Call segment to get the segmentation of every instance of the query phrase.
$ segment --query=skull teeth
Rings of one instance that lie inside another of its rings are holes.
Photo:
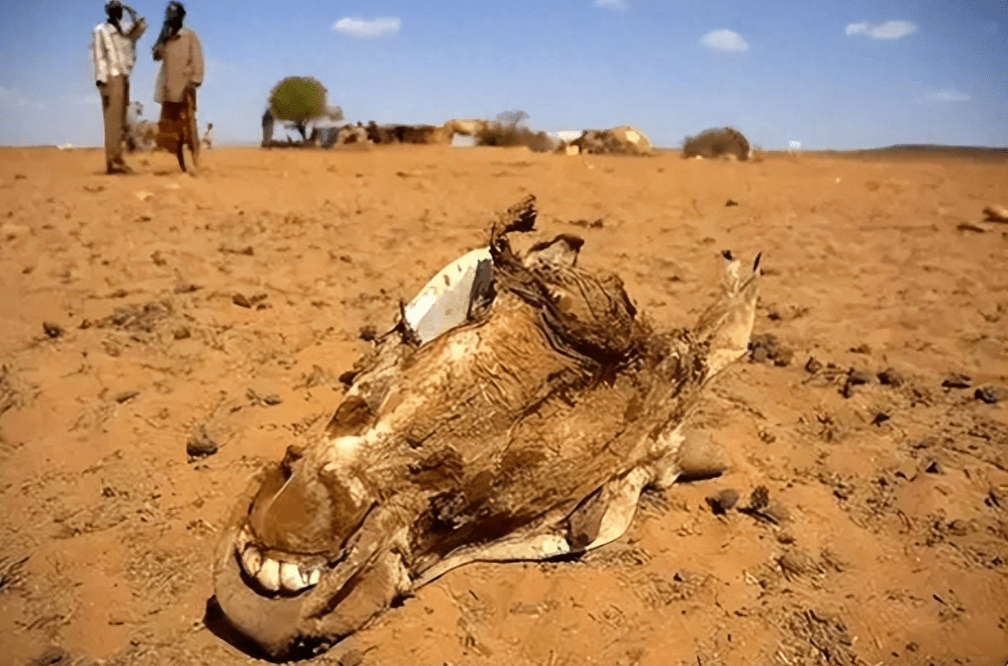
[[[241,566],[246,575],[254,579],[263,590],[270,592],[282,591],[296,593],[318,584],[321,577],[321,571],[319,566],[311,567],[303,567],[291,562],[278,561],[266,556],[252,543],[246,543],[243,548],[238,544],[235,548],[240,550],[240,558]]]

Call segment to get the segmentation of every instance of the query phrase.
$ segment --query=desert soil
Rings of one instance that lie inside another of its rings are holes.
[[[136,176],[106,177],[98,150],[1,149],[0,169],[0,662],[7,664],[241,664],[257,662],[206,626],[213,547],[235,497],[255,471],[333,411],[343,391],[338,378],[369,345],[360,332],[390,328],[402,297],[408,299],[445,263],[486,241],[489,218],[530,192],[539,198],[538,238],[573,232],[586,238],[581,264],[618,271],[640,310],[662,325],[687,326],[714,296],[718,254],[726,248],[747,259],[762,251],[765,270],[752,355],[717,379],[692,423],[731,464],[724,476],[646,495],[630,531],[617,542],[575,561],[471,565],[445,575],[311,663],[612,665],[653,664],[1004,664],[1008,658],[1008,225],[983,222],[985,204],[1008,204],[1008,165],[947,156],[859,160],[835,156],[770,154],[756,163],[682,160],[673,152],[650,158],[561,156],[510,149],[401,146],[354,151],[216,149],[205,153],[199,177],[180,174],[170,154],[133,155]],[[729,489],[740,494],[737,506],[717,515],[706,499]],[[217,449],[212,455],[189,457],[189,444]]]

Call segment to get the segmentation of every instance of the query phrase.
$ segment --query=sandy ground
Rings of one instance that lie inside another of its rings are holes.
[[[574,562],[472,565],[443,577],[312,663],[325,664],[621,664],[968,664],[1004,666],[1008,653],[1008,226],[981,222],[985,204],[1008,203],[1008,165],[944,157],[863,161],[811,155],[770,155],[758,163],[683,160],[671,152],[654,158],[568,157],[511,149],[402,147],[347,152],[216,149],[207,153],[198,179],[179,173],[171,155],[133,156],[137,176],[105,177],[100,151],[0,149],[0,662],[7,664],[241,664],[255,661],[205,626],[212,549],[235,496],[262,462],[277,460],[307,427],[331,414],[342,393],[337,377],[368,347],[358,332],[391,325],[400,298],[409,298],[444,264],[485,241],[488,219],[529,192],[539,197],[539,236],[576,232],[587,239],[580,262],[619,271],[638,307],[668,325],[687,325],[714,296],[718,252],[763,256],[766,270],[755,333],[776,338],[720,377],[695,419],[732,464],[725,476],[648,495],[629,532],[617,542]],[[715,516],[704,499],[728,488],[747,498],[759,485],[768,489],[775,522],[734,510]],[[216,454],[193,462],[186,443],[204,433],[220,446]]]

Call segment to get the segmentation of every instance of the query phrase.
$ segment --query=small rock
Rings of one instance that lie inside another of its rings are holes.
[[[995,387],[989,386],[977,388],[974,394],[974,398],[988,404],[997,404],[1004,396],[1004,392]]]
[[[64,329],[58,324],[50,322],[43,322],[42,326],[44,331],[47,336],[54,339],[59,337],[64,334]]]
[[[815,374],[821,371],[824,367],[822,363],[815,358],[810,356],[805,365],[805,370],[811,374]]]
[[[375,326],[371,325],[364,325],[359,330],[359,339],[370,342],[375,340],[377,337],[377,330]]]
[[[871,423],[871,425],[878,426],[890,419],[889,415],[883,412],[880,412],[876,414]]]
[[[724,206],[728,207],[737,206],[740,205],[735,201],[734,200],[729,198]]]
[[[940,474],[941,470],[938,465],[937,461],[931,461],[924,469],[925,472],[929,474]]]
[[[949,389],[953,388],[962,389],[970,388],[971,377],[961,373],[950,373],[942,382],[942,387]]]
[[[851,369],[848,374],[847,382],[852,385],[861,385],[873,383],[875,377],[870,373],[866,371]]]
[[[176,340],[186,339],[191,337],[191,332],[189,328],[185,326],[180,326],[173,331],[173,338]]]
[[[899,387],[903,385],[905,381],[902,375],[892,367],[890,367],[877,374],[877,378],[881,384],[895,387]]]
[[[201,428],[199,432],[189,439],[186,446],[187,454],[192,458],[200,458],[209,456],[215,454],[219,448],[216,442],[208,436],[205,430]]]
[[[728,468],[723,455],[714,442],[710,434],[702,431],[696,432],[687,432],[678,454],[678,460],[680,471],[680,479],[687,481],[692,481],[715,478],[721,475]]]
[[[712,496],[705,497],[705,501],[710,507],[713,513],[717,515],[723,515],[737,504],[740,496],[736,490],[732,489],[725,489]]]
[[[850,352],[859,354],[870,355],[871,351],[870,347],[866,344],[862,344],[858,346],[851,348]]]
[[[954,536],[966,536],[969,532],[969,523],[961,519],[956,519],[947,524],[947,531]]]
[[[277,394],[268,394],[262,397],[262,402],[270,406],[275,406],[283,403],[283,399]]]
[[[363,655],[359,650],[351,648],[338,657],[338,662],[340,666],[359,666],[363,661]]]
[[[995,222],[1008,223],[1008,207],[995,204],[984,207],[983,211],[987,222]]]
[[[751,336],[749,344],[750,356],[750,361],[758,363],[770,361],[775,365],[781,367],[789,365],[793,357],[793,351],[783,346],[774,334],[768,333]]]
[[[116,395],[114,399],[117,403],[124,403],[139,395],[141,391],[135,390],[127,390],[129,391],[124,391]]]
[[[235,293],[231,301],[236,305],[246,308],[251,308],[253,304],[244,294],[239,293]]]
[[[62,648],[58,646],[52,646],[43,651],[40,655],[29,662],[31,666],[55,666],[70,662],[70,655]]]
[[[853,387],[873,383],[876,377],[867,371],[851,369],[849,371],[844,384],[840,392],[846,398],[850,398],[853,393]]]

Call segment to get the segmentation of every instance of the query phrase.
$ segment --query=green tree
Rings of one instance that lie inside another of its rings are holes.
[[[309,123],[324,118],[338,121],[344,119],[341,107],[327,105],[327,89],[315,78],[295,76],[283,79],[272,89],[269,99],[269,108],[274,118],[288,123],[291,128],[295,129],[301,134],[302,140],[307,140],[307,128]]]

